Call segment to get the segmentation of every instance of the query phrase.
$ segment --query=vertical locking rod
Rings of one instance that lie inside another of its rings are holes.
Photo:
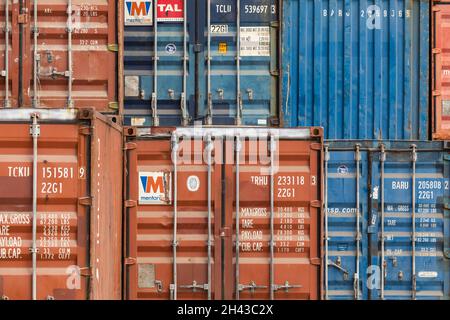
[[[6,108],[10,108],[11,106],[9,96],[9,42],[10,30],[9,9],[9,1],[11,0],[5,0],[5,68],[4,72],[5,84],[5,94],[4,107]]]
[[[240,176],[240,154],[242,146],[241,144],[241,140],[239,135],[237,135],[236,138],[235,152],[236,160],[236,193],[235,197],[236,203],[236,210],[235,214],[236,218],[235,227],[236,231],[235,252],[235,274],[236,272],[235,278],[235,282],[236,300],[239,300],[240,288],[239,284],[240,282],[239,264],[240,250],[240,211],[240,179],[239,174]]]
[[[275,155],[276,149],[275,138],[272,133],[270,136],[270,268],[269,272],[270,280],[270,300],[274,300],[274,246],[275,242],[274,235],[274,190],[275,168]]]
[[[158,94],[157,96],[158,88],[158,32],[158,22],[157,18],[158,6],[158,0],[154,0],[154,45],[153,68],[153,89],[151,105],[152,109],[153,126],[159,126],[158,105]],[[186,12],[186,7],[185,10]]]
[[[330,157],[329,148],[327,144],[324,149],[325,152],[324,157],[324,191],[325,189],[324,196],[324,248],[324,259],[323,263],[324,267],[324,282],[325,300],[329,300],[329,294],[328,289],[329,283],[328,276],[329,278],[328,271],[329,273],[328,267],[329,245],[329,230],[328,232],[329,225],[328,220],[329,216],[328,207],[328,168]]]
[[[177,177],[178,172],[177,163],[178,151],[179,147],[177,133],[173,133],[171,138],[172,150],[173,173],[174,177],[173,186],[174,191],[173,194],[174,199],[173,200],[173,239],[172,243],[173,257],[173,283],[171,286],[171,295],[173,300],[177,300],[177,248],[178,244],[177,237],[177,226],[178,221],[177,204],[178,190],[177,185],[178,182]]]
[[[416,191],[415,193],[416,185],[416,174],[417,152],[417,147],[414,143],[411,147],[412,147],[412,202],[412,300],[416,300],[417,289],[416,260]]]
[[[38,174],[37,170],[38,156],[38,139],[40,135],[40,126],[38,123],[38,115],[34,113],[32,116],[32,124],[30,128],[30,135],[32,136],[33,144],[33,184],[32,213],[33,215],[32,220],[32,245],[31,249],[32,257],[32,299],[37,301],[37,191],[38,185],[37,187]]]
[[[384,179],[385,173],[384,175],[386,157],[385,146],[384,144],[381,144],[380,162],[381,170],[381,174],[380,178],[381,180],[380,184],[381,212],[381,270],[381,276],[380,274],[381,282],[381,299],[384,300],[385,296],[385,262],[385,238],[384,227],[385,221],[384,198]]]

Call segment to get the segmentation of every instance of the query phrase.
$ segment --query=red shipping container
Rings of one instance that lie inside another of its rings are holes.
[[[122,131],[115,117],[105,117],[89,108],[79,111],[65,109],[2,109],[0,113],[0,298],[13,300],[44,299],[121,299],[122,203]],[[34,237],[33,228],[37,231]]]
[[[113,1],[89,0],[81,2],[75,1],[45,1],[20,0],[20,1],[0,1],[0,22],[7,32],[0,34],[0,108],[5,107],[79,108],[92,107],[99,111],[113,113],[119,109],[117,77],[119,43],[118,42],[118,27],[120,35],[122,28],[122,11],[117,15],[117,7],[123,8],[123,1]],[[8,11],[9,15],[4,14]]]
[[[439,5],[439,3],[445,3],[445,1],[435,1],[433,8],[432,31],[433,29],[432,45],[433,61],[432,69],[433,77],[432,75],[433,89],[432,95],[433,115],[433,139],[438,140],[450,140],[450,7],[450,3]]]
[[[125,299],[318,299],[320,295],[321,238],[320,227],[322,196],[322,128],[291,129],[217,128],[196,129],[144,128],[140,129],[128,128],[126,132],[126,190],[125,213],[127,224],[125,228]],[[239,218],[236,224],[236,211]]]

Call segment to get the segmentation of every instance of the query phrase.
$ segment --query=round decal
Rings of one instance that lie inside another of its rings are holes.
[[[177,48],[175,44],[171,43],[170,43],[166,45],[165,49],[167,53],[172,55],[173,53],[174,55],[177,50]]]
[[[348,174],[349,172],[348,167],[344,165],[340,165],[342,166],[339,166],[337,171],[338,171],[339,174],[344,175]]]
[[[189,176],[187,180],[187,187],[189,191],[194,192],[198,191],[200,186],[200,181],[198,177],[196,176]]]

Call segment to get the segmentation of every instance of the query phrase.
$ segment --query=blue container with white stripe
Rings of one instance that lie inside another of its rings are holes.
[[[200,1],[186,0],[131,1],[126,0],[124,8],[125,12],[124,47],[124,75],[125,91],[124,112],[126,125],[142,125],[181,126],[193,125],[197,122],[210,125],[245,125],[268,126],[278,123],[279,83],[279,6],[276,0],[241,0],[239,4],[236,0],[204,0]],[[169,18],[163,16],[159,7],[171,2],[171,9],[181,8],[184,3],[183,11],[178,13],[182,18],[170,18],[172,11],[168,14]],[[145,2],[147,6],[138,7]]]
[[[323,260],[323,277],[324,299],[362,299],[366,300],[391,299],[450,299],[450,226],[449,201],[450,155],[447,144],[440,142],[362,141],[328,141],[325,150],[325,196]]]
[[[326,139],[382,139],[427,140],[429,136],[429,46],[430,0],[287,0],[283,2],[282,35],[282,99],[281,108],[283,123],[285,127],[308,126],[324,126]]]

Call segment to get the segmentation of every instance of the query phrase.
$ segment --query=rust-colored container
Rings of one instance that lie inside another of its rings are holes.
[[[78,108],[93,107],[98,111],[112,113],[118,110],[117,83],[117,67],[118,49],[117,30],[122,24],[117,25],[117,21],[121,21],[121,13],[117,14],[117,8],[122,8],[122,1],[103,0],[65,1],[40,1],[24,0],[12,1],[0,0],[0,23],[8,32],[0,34],[0,69],[2,73],[0,80],[0,107],[30,107],[55,108],[74,107]],[[5,94],[7,80],[9,84],[9,96]],[[5,34],[9,34],[9,40],[7,43]],[[8,11],[9,15],[4,14]],[[4,54],[8,51],[9,55]]]
[[[322,128],[280,129],[244,128],[191,128],[181,129],[159,128],[127,128],[125,208],[126,221],[125,234],[125,299],[318,299],[320,295],[320,233],[322,194]],[[236,211],[240,217],[236,224]]]
[[[7,299],[121,299],[122,197],[122,171],[123,165],[122,132],[115,118],[103,116],[92,109],[75,110],[33,109],[0,109],[0,297]],[[36,262],[34,266],[33,259],[34,251]],[[33,237],[34,227],[37,233]],[[35,164],[38,170],[33,170]]]
[[[438,140],[450,140],[450,1],[434,1],[433,9],[432,30],[433,34],[432,39],[432,49],[433,57],[432,70],[433,92],[432,96],[433,114],[433,139]]]

